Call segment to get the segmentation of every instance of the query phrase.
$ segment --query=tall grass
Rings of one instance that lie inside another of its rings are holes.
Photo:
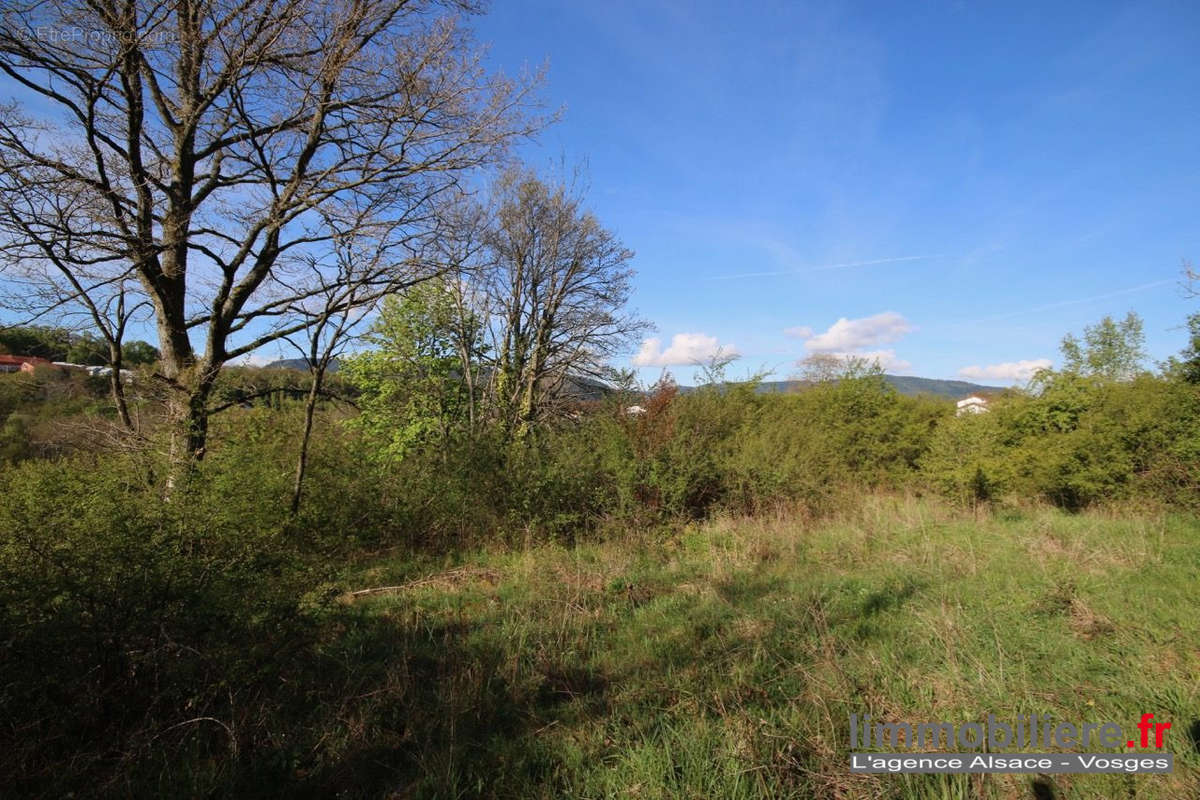
[[[344,613],[362,626],[387,624],[411,647],[414,634],[428,670],[416,676],[401,662],[373,666],[388,677],[326,744],[346,757],[388,730],[406,743],[390,754],[388,786],[400,796],[570,797],[1141,797],[1184,798],[1200,791],[1194,733],[1198,724],[1200,623],[1191,612],[1200,528],[1190,517],[1074,515],[1039,507],[976,519],[927,500],[873,493],[859,510],[813,526],[777,519],[726,518],[690,526],[667,538],[636,535],[603,543],[478,552],[452,570],[414,580],[409,562],[377,563],[366,573],[347,574],[346,586],[395,586],[377,594],[345,597]],[[898,721],[969,720],[1034,713],[1080,722],[1114,719],[1131,726],[1145,710],[1174,723],[1169,743],[1178,760],[1174,775],[1041,777],[987,775],[880,777],[848,773],[850,713]],[[389,729],[376,712],[394,702],[408,709],[399,729]]]

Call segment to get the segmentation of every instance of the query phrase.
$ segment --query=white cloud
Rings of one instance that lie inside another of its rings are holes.
[[[879,350],[848,352],[832,352],[824,354],[846,361],[853,359],[862,359],[868,362],[877,362],[884,371],[903,370],[912,367],[911,363],[901,358],[897,357],[895,351],[891,349],[881,349]]]
[[[958,374],[962,377],[978,380],[985,379],[990,380],[1027,381],[1040,369],[1049,368],[1053,363],[1048,359],[1038,359],[1015,361],[983,366],[975,365],[967,366],[960,369]]]
[[[785,335],[792,337],[806,339],[811,338],[814,332],[812,328],[808,326],[796,326],[788,328],[783,331]]]
[[[871,316],[852,320],[842,317],[826,331],[805,341],[805,347],[812,352],[827,352],[831,353],[857,351],[870,347],[893,342],[915,329],[903,316],[896,312],[889,311]]]
[[[720,345],[716,338],[702,333],[680,333],[673,336],[669,347],[663,351],[661,341],[658,337],[645,340],[639,351],[632,359],[633,366],[646,367],[703,364],[718,356],[727,357],[736,357],[740,354],[732,344]]]

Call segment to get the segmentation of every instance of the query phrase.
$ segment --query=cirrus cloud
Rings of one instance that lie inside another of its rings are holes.
[[[981,366],[977,365],[966,366],[959,370],[959,376],[971,379],[977,379],[1019,381],[1028,381],[1039,370],[1051,367],[1052,363],[1049,359],[1041,358]]]
[[[736,357],[740,355],[735,346],[730,344],[720,345],[717,338],[703,333],[681,333],[673,335],[669,346],[663,351],[661,338],[649,338],[643,342],[639,351],[632,359],[632,365],[640,367],[659,367],[703,364],[717,357]]]

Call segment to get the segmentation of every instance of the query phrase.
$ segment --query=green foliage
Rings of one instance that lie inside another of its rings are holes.
[[[1192,384],[1200,384],[1200,313],[1189,315],[1187,320],[1188,342],[1178,359],[1173,359],[1169,367],[1182,380]]]
[[[1086,326],[1081,340],[1070,334],[1064,337],[1060,347],[1064,360],[1064,372],[1109,380],[1125,380],[1133,378],[1139,372],[1146,357],[1144,346],[1145,342],[1142,319],[1135,313],[1130,311],[1120,323],[1107,316],[1095,325]]]
[[[483,416],[473,430],[458,342],[449,333],[445,293],[432,284],[389,304],[373,332],[375,349],[351,360],[346,373],[363,411],[323,402],[312,444],[308,500],[295,517],[287,515],[305,375],[292,370],[230,369],[220,376],[209,456],[166,491],[168,445],[153,426],[120,453],[48,445],[52,429],[84,430],[103,399],[104,384],[54,369],[0,376],[0,559],[0,776],[16,795],[381,796],[399,786],[412,796],[486,795],[495,775],[494,796],[601,792],[621,784],[606,763],[650,786],[723,796],[813,789],[802,776],[830,770],[829,745],[776,752],[782,734],[746,731],[802,724],[803,713],[772,717],[788,698],[820,691],[801,676],[827,673],[826,654],[885,642],[874,673],[857,661],[855,683],[924,666],[953,676],[960,665],[923,651],[905,610],[933,583],[976,593],[977,552],[1011,575],[1034,553],[1167,565],[1174,593],[1186,588],[1193,553],[1112,522],[1103,537],[1054,515],[1053,526],[1019,522],[1034,499],[1075,511],[1110,503],[1196,509],[1200,495],[1200,388],[1176,371],[1117,380],[1089,369],[1042,373],[1031,391],[993,395],[988,412],[957,417],[949,400],[899,395],[870,365],[848,363],[798,392],[759,394],[755,381],[729,382],[718,368],[698,390],[682,394],[669,380],[645,394],[626,389],[599,403],[581,404],[515,443]],[[1082,586],[1021,581],[1022,601],[1013,607],[955,605],[987,620],[1003,613],[1007,652],[1020,652],[1030,608],[1069,610],[1088,637],[1111,624],[1090,606],[1107,600]],[[851,519],[820,536],[740,538],[721,519],[783,510],[804,518]],[[481,551],[519,547],[520,578],[459,586],[455,577],[422,580]],[[978,512],[993,506],[1016,523],[945,527],[953,513],[939,504],[888,512],[878,505],[931,490]],[[427,601],[381,601],[379,614],[332,601],[345,588],[430,586]],[[892,568],[881,568],[902,526],[909,525],[908,549]],[[907,679],[894,684],[893,708],[913,699]],[[1090,657],[1059,638],[1056,648],[1082,666]],[[803,670],[784,669],[762,653],[783,653]],[[617,560],[602,569],[590,565],[599,547]],[[942,634],[973,637],[975,618]],[[632,530],[654,553],[627,547]],[[1178,625],[1169,608],[1156,609],[1161,624]],[[993,653],[997,631],[974,644]],[[814,634],[793,653],[796,630]],[[701,713],[694,697],[720,699]],[[930,535],[946,537],[930,560]],[[997,704],[1012,686],[994,686]]]
[[[993,402],[988,413],[968,414],[958,417],[947,416],[933,431],[928,452],[919,459],[924,476],[944,495],[964,505],[990,499],[1011,489],[1016,471],[1011,463],[998,456],[1006,422],[1011,414],[1011,405],[1003,405]]]
[[[109,347],[104,340],[92,333],[78,333],[66,329],[46,326],[14,326],[0,329],[0,352],[18,355],[38,356],[50,360],[97,366],[103,366],[109,363]],[[154,363],[159,357],[158,349],[144,341],[137,340],[124,343],[121,356],[127,367]]]
[[[38,367],[33,373],[23,372],[0,374],[0,465],[38,456],[48,457],[80,449],[94,449],[95,442],[88,441],[87,432],[97,427],[94,423],[98,420],[111,419],[113,415],[106,379],[92,377],[75,370],[66,371],[50,367]]]
[[[233,730],[240,705],[262,689],[263,668],[295,646],[306,622],[298,601],[318,581],[289,544],[276,515],[260,502],[266,476],[261,470],[233,481],[193,482],[166,503],[118,458],[99,461],[32,462],[3,476],[0,489],[7,500],[0,510],[0,587],[6,691],[0,701],[10,730],[25,731],[18,740],[5,735],[6,764],[28,759],[30,767],[14,786],[51,794],[65,777],[53,765],[78,758],[79,742],[108,742],[130,766],[124,779],[143,782],[162,769],[164,779],[175,773],[169,760],[187,751],[189,759],[224,755],[233,744],[228,733],[215,723],[163,741],[155,741],[172,724],[203,715],[223,720]],[[69,780],[116,778],[106,752],[89,749],[70,773]],[[13,789],[11,766],[6,783]]]
[[[281,410],[290,404],[301,402],[308,394],[311,384],[311,374],[306,371],[284,368],[227,367],[222,370],[212,393],[211,406],[215,408],[246,407],[266,407]],[[326,375],[324,385],[326,390],[334,396],[352,396],[353,392],[344,379],[334,373]]]
[[[971,501],[973,476],[980,470],[986,479],[990,497],[1041,498],[1071,509],[1113,500],[1141,499],[1194,506],[1200,475],[1200,389],[1178,380],[1144,375],[1126,382],[1108,382],[1064,372],[1041,375],[1038,395],[1014,395],[991,404],[989,412],[950,420],[937,427],[922,465],[925,476],[936,488],[964,502]]]
[[[378,443],[381,456],[396,461],[421,448],[443,449],[469,429],[472,409],[478,398],[478,389],[471,389],[466,378],[474,378],[474,386],[478,388],[478,361],[468,356],[482,352],[482,323],[471,315],[463,320],[445,283],[435,280],[415,285],[398,298],[388,298],[367,337],[373,348],[342,360],[342,372],[359,393],[360,415],[352,422]]]
[[[90,333],[85,333],[73,337],[70,345],[65,355],[65,360],[71,363],[93,366],[102,366],[109,363],[109,348],[106,342]]]
[[[901,396],[892,390],[877,371],[871,370],[820,383],[809,390],[790,395],[774,396],[742,431],[735,457],[741,499],[745,508],[801,501],[815,511],[825,509],[838,492],[848,486],[896,486],[911,481],[937,420],[950,414],[949,403],[929,398]]]
[[[155,363],[159,359],[160,354],[157,348],[143,340],[136,340],[123,344],[122,349],[122,358],[126,365],[130,366],[147,365]]]
[[[1156,377],[1142,370],[1142,321],[1132,313],[1118,324],[1109,318],[1086,328],[1082,343],[1069,335],[1063,342],[1064,370],[1044,370],[1035,377],[1029,394],[1013,394],[993,402],[988,413],[958,418],[938,427],[922,464],[925,477],[938,489],[963,502],[973,502],[983,486],[988,499],[1038,497],[1072,510],[1104,502],[1137,500],[1195,507],[1200,481],[1200,389],[1188,380],[1186,366],[1178,363]]]
[[[9,354],[33,356],[60,361],[65,360],[76,336],[66,329],[43,326],[13,326],[0,328],[0,349]]]

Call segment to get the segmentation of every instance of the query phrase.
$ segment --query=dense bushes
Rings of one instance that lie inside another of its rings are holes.
[[[252,502],[247,492],[231,492],[232,481],[194,482],[164,502],[139,481],[137,470],[112,458],[25,464],[4,474],[0,527],[7,532],[0,547],[0,638],[4,643],[3,746],[6,784],[58,796],[82,778],[114,791],[107,781],[145,779],[158,770],[169,775],[176,745],[187,743],[193,765],[246,743],[237,731],[239,714],[261,688],[264,667],[300,643],[302,598],[321,582],[316,566],[289,544],[278,514],[265,502]],[[162,740],[170,725],[197,718],[213,718],[180,736]]]
[[[950,419],[935,429],[921,471],[934,487],[963,502],[1010,497],[1042,499],[1072,510],[1109,500],[1130,500],[1191,507],[1200,499],[1200,386],[1144,375],[1130,381],[1114,382],[1061,373],[1046,375],[1034,395],[1013,394],[993,402],[990,413]]]
[[[42,366],[31,372],[0,374],[0,465],[17,462],[25,459],[57,457],[72,452],[98,449],[107,423],[116,417],[110,400],[108,378],[88,375],[79,371]]]
[[[521,452],[520,468],[506,476],[506,491],[526,498],[520,508],[508,506],[503,514],[528,526],[566,515],[575,531],[584,523],[611,522],[639,524],[705,516],[719,509],[743,514],[780,506],[802,506],[819,515],[846,492],[874,488],[936,492],[964,505],[996,501],[1045,501],[1072,510],[1107,501],[1129,501],[1191,507],[1200,499],[1200,386],[1145,374],[1125,382],[1062,373],[1046,373],[1031,392],[1006,391],[991,398],[990,412],[957,417],[949,400],[898,395],[874,374],[825,383],[791,394],[756,394],[752,385],[724,385],[680,395],[669,388],[641,401],[646,412],[630,416],[617,403],[544,434],[533,449]]]
[[[224,417],[219,435],[225,445],[166,494],[167,463],[152,451],[28,461],[0,472],[0,645],[3,667],[0,696],[0,778],[13,793],[57,797],[85,788],[100,795],[178,796],[176,787],[187,784],[199,797],[215,786],[234,793],[242,781],[269,787],[273,769],[291,778],[289,727],[309,713],[307,695],[321,682],[313,670],[338,671],[320,656],[319,630],[335,599],[337,570],[357,553],[399,540],[391,526],[405,511],[392,490],[361,468],[361,443],[330,425],[313,453],[319,476],[299,517],[287,516],[296,415],[263,408]]]
[[[614,397],[517,444],[483,433],[371,465],[379,474],[378,490],[389,497],[390,529],[406,541],[440,548],[460,546],[480,537],[522,541],[531,536],[567,539],[604,527],[636,527],[704,517],[718,511],[745,513],[780,507],[802,507],[812,514],[826,513],[839,497],[866,488],[936,492],[964,505],[1003,500],[1043,500],[1072,510],[1108,500],[1136,500],[1173,505],[1194,504],[1200,487],[1200,386],[1148,375],[1120,383],[1063,374],[1048,374],[1034,392],[1003,392],[991,398],[991,412],[955,418],[953,404],[941,398],[900,396],[875,374],[824,383],[790,394],[758,394],[752,384],[719,384],[682,394],[669,385],[645,397]],[[372,441],[343,430],[337,434],[365,454],[372,451]],[[635,400],[646,410],[633,415],[625,410]]]

